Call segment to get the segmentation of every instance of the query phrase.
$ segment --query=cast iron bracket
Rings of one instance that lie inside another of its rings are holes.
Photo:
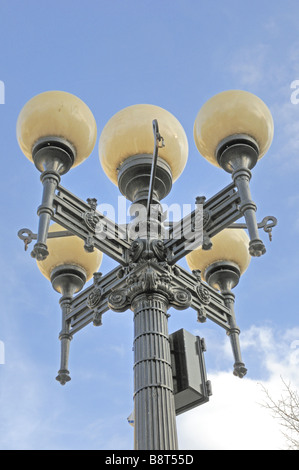
[[[191,251],[202,245],[203,249],[210,249],[212,245],[211,239],[224,228],[248,228],[246,223],[234,223],[244,215],[244,204],[234,181],[208,200],[204,197],[196,198],[196,209],[185,218],[171,225],[164,238],[153,239],[149,237],[132,240],[128,235],[128,226],[121,227],[98,211],[96,199],[91,198],[85,202],[60,185],[60,176],[54,169],[43,172],[42,179],[44,187],[43,202],[39,209],[40,222],[38,235],[28,229],[21,229],[18,233],[19,238],[24,241],[26,251],[32,240],[39,240],[32,255],[41,260],[47,251],[46,238],[77,236],[83,240],[87,251],[99,250],[120,264],[107,274],[95,273],[93,284],[72,298],[61,300],[64,329],[61,333],[62,347],[62,367],[57,379],[63,384],[70,379],[67,368],[67,362],[69,343],[73,335],[91,322],[96,326],[102,325],[102,315],[109,310],[122,312],[132,307],[132,303],[136,296],[144,294],[155,294],[165,296],[169,306],[178,309],[193,308],[197,313],[197,321],[204,322],[209,319],[226,330],[232,338],[233,351],[235,359],[235,374],[241,377],[247,372],[242,362],[238,340],[239,330],[235,323],[234,311],[231,306],[232,296],[228,297],[209,285],[202,282],[199,271],[189,272],[176,264],[182,258]],[[158,123],[155,119],[153,123],[154,141],[154,148],[148,196],[146,203],[147,215],[147,222],[150,223],[150,208],[152,203],[158,157],[158,149],[164,146],[164,141],[159,132]],[[277,218],[268,215],[255,228],[263,228],[272,240],[272,229],[277,223]],[[48,224],[50,219],[64,227],[64,231],[48,232]],[[196,232],[196,222],[200,209],[201,209],[203,235],[199,238]],[[250,201],[250,211],[255,209]]]

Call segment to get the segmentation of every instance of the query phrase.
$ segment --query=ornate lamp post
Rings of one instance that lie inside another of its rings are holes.
[[[83,201],[60,185],[61,176],[89,156],[96,142],[96,125],[91,111],[79,98],[64,92],[45,92],[31,99],[22,110],[17,121],[17,136],[21,149],[41,173],[43,188],[42,204],[38,207],[39,225],[37,235],[26,229],[19,230],[19,237],[24,240],[26,249],[31,240],[36,239],[32,254],[40,270],[51,282],[54,289],[62,294],[60,302],[62,312],[61,349],[61,363],[57,379],[62,385],[70,380],[68,364],[70,342],[75,333],[92,322],[97,326],[102,324],[102,315],[110,309],[119,313],[131,308],[134,316],[134,381],[135,449],[168,450],[177,448],[176,416],[170,344],[168,330],[168,311],[171,306],[177,309],[194,308],[199,322],[210,319],[224,329],[230,336],[234,358],[234,374],[242,378],[247,373],[240,352],[239,334],[234,311],[234,295],[231,291],[249,264],[251,256],[261,256],[266,250],[258,234],[259,227],[270,233],[276,222],[275,217],[267,217],[258,225],[255,216],[256,207],[251,198],[249,186],[251,170],[268,149],[273,138],[273,122],[269,110],[260,99],[248,92],[233,90],[215,96],[205,104],[199,112],[194,125],[194,138],[199,151],[213,164],[232,174],[232,183],[208,200],[201,196],[196,199],[195,210],[187,217],[167,228],[164,223],[160,201],[168,195],[174,182],[181,174],[187,161],[188,145],[184,130],[176,118],[164,109],[150,105],[135,105],[124,109],[111,118],[103,129],[99,141],[99,155],[104,172],[130,202],[134,223],[122,228],[98,211],[95,198]],[[118,262],[119,266],[103,276],[98,272],[103,253]],[[185,255],[192,273],[176,264]],[[82,291],[85,282],[93,276],[93,284]],[[245,223],[234,223],[244,215]],[[244,230],[248,228],[249,238]]]

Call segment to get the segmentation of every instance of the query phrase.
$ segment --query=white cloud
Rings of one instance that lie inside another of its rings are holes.
[[[299,386],[298,373],[299,354],[295,354],[299,348],[299,329],[288,330],[279,336],[270,327],[258,327],[254,326],[242,333],[242,349],[252,348],[256,353],[256,361],[262,361],[266,379],[262,380],[245,377],[241,380],[233,376],[231,372],[216,372],[207,375],[212,384],[213,393],[209,402],[178,417],[178,426],[180,449],[231,450],[278,450],[287,448],[287,443],[281,432],[279,423],[262,404],[266,398],[262,386],[267,389],[272,397],[277,399],[283,392],[282,376],[286,381],[290,381],[294,388]]]

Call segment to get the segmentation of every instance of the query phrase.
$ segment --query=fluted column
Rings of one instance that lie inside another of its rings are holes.
[[[168,301],[165,296],[156,293],[139,295],[132,301],[132,309],[134,313],[134,386],[135,432],[135,450],[176,450],[178,445],[177,440],[176,420],[173,387],[168,327]]]

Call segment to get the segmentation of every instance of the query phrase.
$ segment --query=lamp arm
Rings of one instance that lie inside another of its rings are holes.
[[[92,285],[86,288],[74,296],[71,301],[69,311],[65,319],[70,322],[71,327],[70,332],[73,335],[79,331],[90,323],[93,323],[94,326],[102,326],[102,315],[109,310],[108,301],[108,297],[112,291],[119,288],[123,283],[123,278],[125,269],[120,266],[118,266],[104,276],[100,273],[94,273],[94,280]]]
[[[47,239],[50,221],[54,213],[53,201],[54,199],[55,191],[60,181],[60,176],[58,172],[54,170],[48,170],[44,171],[41,175],[41,179],[43,186],[42,204],[38,208],[37,213],[39,217],[39,221],[37,237],[37,241],[30,255],[38,260],[44,260],[49,254],[46,243]]]
[[[32,156],[35,166],[41,173],[41,181],[43,185],[42,203],[38,208],[37,213],[39,217],[39,223],[37,237],[37,241],[31,254],[35,258],[40,261],[46,259],[49,254],[46,243],[50,221],[54,213],[54,200],[55,192],[60,182],[61,176],[69,171],[73,163],[75,152],[71,144],[63,139],[57,137],[53,138],[49,137],[39,139],[32,148]]]
[[[191,251],[201,246],[204,241],[205,250],[211,248],[211,243],[210,239],[219,232],[243,216],[239,209],[240,197],[234,183],[231,183],[216,194],[206,201],[206,197],[200,197],[196,198],[196,209],[190,214],[176,223],[169,229],[165,243],[165,248],[169,254],[169,260],[170,264],[174,264]],[[201,218],[202,224],[199,228],[196,218],[199,212],[198,209],[202,207],[202,216]],[[200,228],[202,229],[202,233],[198,233]]]
[[[230,327],[227,334],[230,338],[233,354],[235,361],[233,374],[238,377],[242,378],[246,375],[247,371],[241,355],[240,342],[239,340],[240,330],[236,323],[235,310],[234,312],[235,296],[230,290],[228,290],[222,293],[225,301],[225,305],[230,309]]]
[[[252,242],[250,246],[251,254],[256,255],[261,243],[264,246],[258,235],[258,229],[263,228],[265,232],[269,234],[270,242],[272,239],[272,228],[277,225],[277,219],[273,216],[267,216],[259,223],[257,223],[255,214],[256,206],[251,200],[249,184],[249,170],[244,170],[246,174],[236,173],[234,182],[224,188],[208,200],[204,196],[196,198],[196,209],[181,220],[172,224],[167,232],[166,230],[165,248],[168,252],[168,259],[170,264],[174,264],[191,251],[201,246],[205,249],[210,249],[212,246],[211,238],[226,228],[243,228],[248,230]],[[199,207],[202,207],[202,233],[197,232],[199,227],[196,218]],[[235,222],[244,216],[246,223],[240,224]]]
[[[240,195],[240,210],[245,218],[250,240],[249,245],[249,251],[252,256],[260,256],[266,252],[266,249],[263,243],[259,238],[258,230],[258,226],[256,218],[256,212],[257,206],[253,201],[251,195],[249,182],[251,178],[251,171],[245,167],[241,167],[232,173],[232,177]]]
[[[47,205],[43,205],[45,214],[40,222],[41,228],[37,234],[33,233],[30,229],[24,228],[18,231],[19,238],[24,241],[26,251],[31,241],[37,239],[38,241],[42,240],[43,247],[46,247],[46,242],[47,238],[54,238],[64,236],[73,236],[75,235],[84,240],[86,250],[91,252],[95,248],[103,252],[122,265],[126,264],[128,250],[130,249],[131,243],[127,238],[127,231],[110,219],[95,209],[96,205],[96,199],[88,199],[86,203],[58,184],[51,188],[51,199]],[[51,219],[66,229],[65,231],[57,232],[48,232],[49,224]]]
[[[126,230],[104,215],[96,210],[96,199],[89,199],[85,202],[73,194],[65,188],[59,185],[57,193],[54,198],[54,213],[52,219],[67,230],[85,241],[85,247],[87,251],[93,251],[94,248],[98,249],[122,265],[126,265],[127,253],[130,247],[130,242],[127,238],[127,234]]]
[[[67,296],[62,296],[60,300],[60,304],[62,313],[62,329],[59,335],[59,338],[61,342],[61,350],[60,369],[56,378],[56,380],[60,382],[62,386],[63,385],[72,379],[69,374],[68,366],[70,345],[70,340],[71,342],[73,336],[70,332],[70,321],[66,319],[70,311],[71,305],[71,297]]]

